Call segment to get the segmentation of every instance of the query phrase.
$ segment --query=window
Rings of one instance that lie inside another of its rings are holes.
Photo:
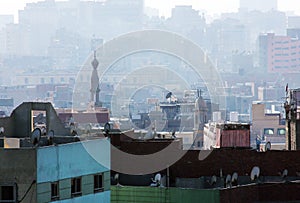
[[[272,128],[265,128],[264,131],[264,135],[274,135],[274,129]]]
[[[3,203],[11,203],[16,202],[16,190],[15,186],[11,185],[3,185],[1,186],[0,187],[0,202]]]
[[[58,200],[59,198],[59,186],[58,182],[54,182],[52,183],[51,184],[51,200]]]
[[[277,134],[280,135],[285,135],[286,131],[287,130],[283,128],[279,128],[277,131]]]
[[[71,196],[74,197],[81,196],[82,192],[81,191],[81,178],[79,177],[75,178],[72,178],[71,181]]]
[[[94,175],[94,192],[102,192],[104,190],[103,185],[103,174],[96,174],[98,175]]]

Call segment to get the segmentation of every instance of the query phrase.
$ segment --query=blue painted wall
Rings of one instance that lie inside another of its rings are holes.
[[[37,183],[51,182],[69,178],[74,177],[104,172],[110,170],[110,144],[109,140],[105,139],[95,139],[97,140],[92,140],[67,144],[55,146],[51,146],[37,149]]]
[[[110,191],[107,191],[105,192],[94,194],[84,196],[70,199],[57,201],[51,203],[110,203]]]

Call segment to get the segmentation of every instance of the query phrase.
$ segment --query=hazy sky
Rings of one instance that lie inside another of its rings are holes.
[[[193,5],[194,8],[198,10],[206,10],[210,14],[232,11],[234,12],[237,11],[239,4],[239,0],[145,0],[145,4],[150,7],[159,8],[161,15],[170,15],[171,8],[177,5]],[[18,9],[23,9],[27,2],[36,2],[39,0],[0,0],[0,14],[17,14]],[[292,11],[296,9],[297,14],[300,14],[300,0],[278,0],[278,4],[279,10],[286,11]]]

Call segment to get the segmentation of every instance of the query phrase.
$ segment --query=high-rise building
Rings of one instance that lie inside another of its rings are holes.
[[[293,38],[289,36],[278,36],[273,33],[267,33],[269,34],[259,35],[259,56],[260,60],[259,62],[261,67],[268,70],[268,72],[286,72],[284,73],[291,72],[299,72],[300,68],[300,40]]]
[[[26,47],[30,47],[30,50],[19,53],[22,55],[41,56],[46,56],[48,47],[57,27],[57,17],[58,15],[56,6],[55,1],[51,0],[47,1],[43,1],[36,3],[28,3],[24,9],[19,11],[19,24],[22,29],[22,35],[21,39],[24,44],[26,44]]]
[[[249,11],[257,10],[259,11],[266,12],[272,10],[277,10],[277,6],[278,4],[277,0],[250,0],[252,1],[246,0],[240,0],[240,10],[244,10]]]
[[[14,16],[12,15],[0,15],[0,30],[6,26],[6,24],[10,24],[14,22]]]
[[[289,16],[288,19],[288,28],[300,28],[300,16]]]
[[[191,7],[193,6],[176,6],[176,7],[172,9],[172,17],[167,20],[166,25],[167,29],[173,32],[179,33],[180,34],[199,45],[203,45],[204,44],[206,21],[204,16],[196,10]]]

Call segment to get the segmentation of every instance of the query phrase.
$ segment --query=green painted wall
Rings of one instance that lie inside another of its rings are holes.
[[[193,189],[171,188],[147,187],[111,186],[111,203],[170,203],[193,203],[197,202],[214,203],[220,203],[220,195],[218,190],[201,190]]]

